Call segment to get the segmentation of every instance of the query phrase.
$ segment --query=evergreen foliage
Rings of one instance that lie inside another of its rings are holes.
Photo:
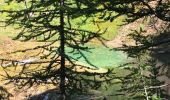
[[[89,89],[98,89],[103,82],[110,83],[114,76],[111,69],[100,73],[93,71],[99,69],[90,62],[83,53],[82,51],[90,52],[90,48],[84,45],[94,38],[102,42],[103,38],[99,37],[106,31],[102,32],[101,33],[100,29],[96,32],[94,32],[73,27],[71,20],[79,17],[84,16],[87,18],[92,17],[94,13],[92,9],[100,6],[87,1],[71,0],[19,0],[12,1],[8,0],[10,1],[6,1],[9,5],[13,3],[21,7],[17,9],[1,10],[2,13],[7,13],[7,17],[5,21],[6,25],[17,25],[22,31],[14,38],[15,40],[28,41],[32,40],[42,42],[48,42],[42,46],[38,46],[34,48],[23,50],[15,51],[12,53],[21,52],[25,52],[33,50],[42,49],[43,51],[36,55],[32,57],[39,59],[35,61],[20,61],[16,60],[2,59],[2,66],[6,62],[11,61],[13,66],[17,67],[18,65],[23,68],[19,73],[15,75],[11,75],[6,71],[7,76],[6,78],[17,85],[21,87],[30,85],[30,87],[36,84],[51,84],[55,85],[58,90],[59,86],[60,95],[60,99],[63,100],[68,99],[70,95],[86,93]],[[80,56],[76,58],[72,58],[72,57],[66,54],[65,49],[67,47],[72,48],[71,53],[75,54],[79,54]],[[84,58],[86,62],[90,64],[92,67],[81,65],[76,63],[76,61],[81,58]],[[84,71],[78,71],[78,69],[84,69]],[[85,20],[82,24],[86,24]]]
[[[131,46],[127,45],[124,45],[124,47],[118,49],[126,51],[129,56],[138,59],[132,63],[131,63],[130,67],[126,67],[125,70],[128,70],[130,74],[129,74],[121,79],[122,81],[122,88],[120,91],[126,95],[128,95],[129,99],[140,100],[157,100],[168,99],[170,98],[169,94],[166,93],[165,88],[169,88],[169,84],[159,80],[159,78],[163,76],[169,77],[164,73],[165,69],[169,67],[167,63],[162,65],[160,65],[156,58],[147,57],[154,54],[155,49],[157,49],[162,45],[169,44],[169,40],[170,41],[168,37],[162,37],[160,36],[169,32],[170,12],[170,1],[168,0],[157,0],[159,1],[153,0],[127,0],[125,1],[116,0],[112,1],[103,3],[106,5],[105,8],[112,11],[116,11],[119,15],[127,15],[127,21],[128,23],[133,22],[139,19],[142,19],[147,20],[150,18],[150,23],[154,27],[157,21],[159,20],[167,24],[162,26],[163,30],[159,29],[158,28],[156,33],[150,33],[150,35],[143,35],[142,33],[146,32],[142,28],[138,31],[134,30],[132,31],[134,32],[129,35],[134,41],[135,39],[135,45]],[[152,22],[152,18],[157,19]],[[166,70],[167,73],[169,73],[169,70]],[[110,16],[110,18],[111,18],[116,16]],[[116,5],[118,2],[119,6]],[[161,34],[159,35],[156,34]]]
[[[7,77],[12,80],[16,82],[20,80],[25,80],[20,82],[22,86],[28,83],[36,83],[42,82],[46,83],[50,79],[52,83],[56,85],[59,84],[61,93],[65,95],[71,91],[77,90],[80,92],[84,92],[83,88],[84,89],[92,88],[96,89],[100,86],[102,82],[109,82],[113,77],[110,70],[106,73],[100,74],[102,73],[77,72],[73,70],[77,66],[86,67],[75,63],[76,59],[71,58],[65,54],[65,46],[73,48],[72,53],[79,53],[88,62],[90,62],[81,51],[89,51],[89,48],[84,45],[92,39],[96,38],[101,41],[103,39],[99,36],[104,33],[99,30],[97,33],[86,30],[78,29],[72,27],[70,19],[77,18],[81,16],[92,17],[94,15],[101,19],[112,21],[116,18],[123,15],[127,15],[127,23],[133,22],[141,18],[146,18],[153,16],[163,21],[170,22],[170,0],[104,0],[95,0],[91,1],[87,0],[62,0],[58,1],[54,0],[31,0],[27,1],[21,0],[15,0],[16,4],[25,5],[19,9],[15,10],[4,10],[0,11],[9,13],[7,21],[6,20],[7,25],[13,24],[17,24],[24,30],[14,39],[19,39],[25,41],[35,39],[39,41],[47,41],[51,43],[43,46],[39,46],[33,49],[43,48],[49,53],[44,55],[40,55],[42,61],[37,63],[48,63],[47,65],[42,67],[41,69],[28,71],[25,72],[26,64],[36,64],[34,63],[28,63],[24,64],[23,71],[18,75],[13,77],[9,76]],[[124,47],[119,49],[126,51],[130,56],[137,58],[137,60],[134,64],[134,67],[127,68],[131,73],[125,77],[121,78],[123,85],[121,91],[132,97],[128,99],[141,99],[152,100],[164,98],[163,91],[161,87],[165,85],[156,78],[159,76],[160,67],[157,66],[155,60],[150,58],[143,60],[146,56],[145,55],[146,53],[151,54],[154,47],[170,42],[169,39],[161,41],[156,41],[153,36],[142,36],[140,33],[144,31],[141,28],[140,32],[136,31],[131,35],[136,42],[136,46],[130,46],[124,45]],[[58,41],[60,41],[60,46],[55,48],[54,44]],[[17,61],[13,61],[14,65],[16,65]],[[50,61],[43,61],[47,59],[50,59]],[[92,78],[87,76],[97,76]],[[168,30],[168,26],[164,31]],[[145,70],[149,74],[144,73]],[[102,80],[95,80],[99,78]],[[8,1],[9,4],[12,1]],[[67,66],[67,61],[69,63]],[[61,66],[59,68],[56,66]]]

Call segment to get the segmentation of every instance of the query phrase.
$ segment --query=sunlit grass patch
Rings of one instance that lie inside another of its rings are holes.
[[[106,39],[110,40],[114,38],[118,33],[118,30],[123,23],[123,22],[125,18],[126,17],[123,16],[119,17],[114,20],[112,21],[114,22],[106,21],[96,18],[94,20],[93,18],[79,17],[75,19],[71,20],[71,22],[73,26],[74,27],[82,29],[87,30],[94,32],[98,32],[98,31],[102,32],[106,31],[105,32],[102,36],[103,37]]]

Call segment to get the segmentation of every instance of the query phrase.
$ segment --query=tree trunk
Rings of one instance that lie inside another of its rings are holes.
[[[61,37],[60,44],[60,50],[61,62],[60,66],[61,64],[60,69],[60,86],[61,96],[61,100],[65,100],[66,95],[65,86],[65,41],[64,26],[64,10],[62,9],[60,9],[60,39]],[[60,7],[62,8],[64,5],[64,0],[60,0]]]

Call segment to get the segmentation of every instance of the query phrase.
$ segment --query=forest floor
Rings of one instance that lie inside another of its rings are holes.
[[[11,37],[5,36],[0,36],[0,59],[16,59],[20,60],[27,59],[28,56],[26,55],[35,55],[38,51],[39,53],[39,50],[32,52],[31,52],[21,53],[23,52],[11,54],[6,54],[8,53],[19,50],[23,50],[23,49],[36,47],[38,45],[44,45],[44,43],[31,42],[27,42],[25,46],[25,43],[19,41],[15,41],[10,38]],[[51,85],[45,86],[46,85],[42,86],[34,85],[34,86],[30,88],[31,87],[25,87],[21,89],[17,88],[18,87],[14,84],[6,84],[7,81],[4,81],[4,77],[2,76],[0,76],[0,80],[1,80],[0,86],[1,86],[7,89],[10,94],[11,92],[12,96],[10,96],[10,100],[25,100],[25,98],[27,98],[33,94],[38,94],[50,89],[54,88],[55,87]],[[5,73],[1,67],[0,69],[0,73],[1,75],[5,75]],[[10,74],[13,73],[15,73],[15,69],[12,73],[11,71]],[[4,95],[7,96],[7,95],[8,94]],[[3,93],[2,91],[1,94]]]
[[[4,36],[0,36],[0,59],[19,60],[28,59],[28,58],[37,54],[41,51],[40,49],[32,51],[24,52],[15,53],[11,53],[11,52],[21,50],[32,48],[38,46],[46,44],[42,42],[37,42],[29,41],[31,42],[26,42],[26,45],[25,42],[16,41],[11,39],[10,37],[3,35]],[[2,80],[0,84],[0,86],[1,86],[7,89],[9,93],[11,93],[13,96],[10,97],[10,100],[25,100],[25,99],[34,95],[39,94],[51,89],[56,88],[55,86],[51,84],[52,85],[34,85],[31,88],[27,86],[21,89],[17,88],[18,87],[14,84],[6,84],[7,81],[3,81],[4,79],[4,77],[2,76],[0,76],[0,80]],[[75,70],[80,72],[85,71],[96,72],[100,73],[108,71],[106,70],[101,68],[97,70],[85,69],[79,68],[79,67],[76,69]],[[6,75],[5,71],[3,71],[3,68],[0,68],[0,75]],[[13,74],[17,73],[17,72],[22,69],[17,69],[13,71],[8,74]],[[10,53],[12,54],[7,54]],[[38,98],[37,100],[39,100]]]

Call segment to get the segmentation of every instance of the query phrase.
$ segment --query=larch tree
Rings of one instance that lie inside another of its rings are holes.
[[[44,51],[40,51],[38,55],[32,56],[39,59],[38,60],[28,61],[22,61],[11,59],[1,59],[3,67],[6,62],[11,62],[11,66],[22,66],[22,70],[16,75],[10,75],[6,70],[6,78],[12,82],[17,83],[18,86],[25,86],[29,85],[31,86],[35,84],[45,83],[46,84],[51,83],[58,87],[61,95],[61,100],[65,100],[67,96],[76,93],[81,93],[85,92],[89,89],[96,89],[100,87],[103,82],[109,83],[113,79],[113,75],[111,70],[109,70],[99,73],[96,71],[97,67],[92,64],[86,57],[82,51],[90,52],[90,48],[86,44],[94,38],[102,42],[103,37],[102,39],[101,35],[106,31],[101,31],[100,29],[96,32],[94,32],[76,27],[73,25],[72,20],[83,16],[87,19],[93,16],[97,12],[99,7],[100,9],[100,4],[82,0],[14,0],[14,1],[10,0],[5,3],[11,6],[11,4],[15,4],[19,8],[7,9],[1,9],[1,13],[6,13],[7,15],[5,20],[6,26],[11,25],[16,25],[22,31],[13,39],[23,41],[30,41],[46,42],[46,44],[32,48],[12,52],[12,53],[32,51],[40,49]],[[85,66],[77,63],[77,59],[83,58],[86,62],[92,66],[92,67]],[[80,55],[76,58],[72,57],[68,55],[68,51],[66,51],[66,48],[69,48],[69,52],[76,55],[76,54]],[[86,19],[84,20],[82,24],[86,24]],[[84,69],[83,71],[79,71],[78,69]]]
[[[73,48],[72,53],[79,53],[87,62],[91,64],[85,56],[81,51],[84,50],[90,50],[84,44],[88,42],[94,38],[101,40],[100,35],[101,35],[100,31],[97,33],[85,30],[79,29],[74,28],[71,23],[71,19],[73,19],[81,16],[92,17],[91,15],[95,14],[100,16],[98,18],[112,21],[116,18],[120,16],[125,15],[128,23],[133,22],[141,18],[147,18],[153,16],[163,21],[170,22],[170,4],[169,0],[104,0],[106,1],[98,0],[91,1],[87,0],[63,0],[65,1],[45,0],[38,1],[34,0],[30,1],[14,0],[20,4],[25,5],[24,7],[18,10],[4,10],[0,11],[9,13],[7,21],[7,25],[12,24],[17,24],[24,30],[15,38],[27,41],[35,38],[39,41],[50,41],[50,44],[42,46],[39,46],[33,49],[42,48],[48,51],[50,53],[40,58],[45,58],[52,57],[45,68],[38,72],[27,73],[26,76],[18,76],[12,77],[15,81],[21,79],[26,79],[28,83],[39,80],[46,82],[48,78],[56,81],[53,83],[59,82],[60,86],[60,90],[63,95],[65,95],[67,89],[71,90],[76,89],[82,90],[82,84],[88,83],[83,87],[89,86],[91,87],[100,85],[103,80],[98,81],[93,84],[91,80],[81,76],[86,74],[86,76],[93,75],[97,75],[102,76],[107,74],[89,73],[86,72],[80,73],[69,69],[74,67],[78,65],[74,63],[75,59],[69,57],[65,52],[65,46]],[[153,60],[151,60],[151,64],[147,64],[150,60],[142,64],[138,61],[135,66],[138,66],[137,69],[131,69],[133,73],[125,77],[122,82],[126,82],[124,91],[128,93],[128,91],[135,93],[139,93],[135,91],[129,89],[142,90],[142,93],[137,96],[142,97],[146,99],[150,99],[153,94],[152,94],[155,87],[160,88],[156,85],[160,85],[159,81],[155,78],[156,74],[160,74],[157,71],[157,67],[154,68],[151,66],[155,66]],[[124,45],[125,47],[119,49],[126,51],[131,57],[141,58],[141,55],[145,54],[144,52],[150,50],[154,47],[165,43],[169,43],[169,39],[161,41],[154,41],[153,43],[153,38],[145,37],[135,33],[140,33],[136,31],[131,35],[136,41],[137,45],[131,46]],[[138,77],[142,77],[140,79],[135,81],[142,81],[141,83],[147,82],[146,86],[147,85],[153,87],[148,96],[148,91],[146,91],[146,87],[139,87],[145,84],[139,85],[133,85],[133,79]],[[153,75],[150,77],[143,75],[142,70],[148,68]],[[60,47],[54,47],[53,45],[56,41],[60,41]],[[126,87],[127,82],[132,83],[133,87]],[[67,61],[70,65],[65,65]],[[57,66],[60,65],[59,68],[53,66]],[[151,77],[153,81],[149,81],[147,79],[151,80]],[[130,78],[129,81],[125,79]],[[111,80],[106,78],[107,81]],[[44,60],[42,63],[46,63]]]

